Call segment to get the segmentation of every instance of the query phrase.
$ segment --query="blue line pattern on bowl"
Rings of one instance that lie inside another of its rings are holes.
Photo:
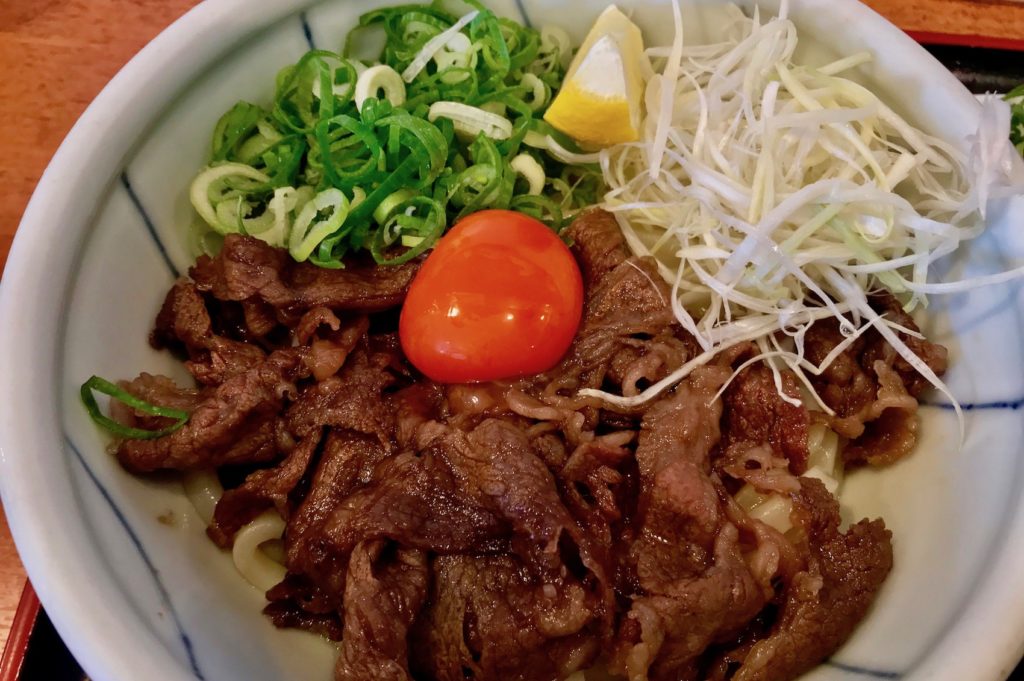
[[[171,259],[164,245],[157,232],[156,227],[132,186],[126,169],[121,171],[120,180],[123,187],[126,191],[132,203],[138,212],[144,223],[153,241],[160,253],[163,259],[176,279],[180,276],[180,272]]]
[[[301,12],[299,15],[303,33],[310,50],[313,50],[317,49],[310,24],[306,12]]]
[[[191,639],[185,631],[178,614],[160,577],[159,571],[153,563],[137,534],[109,492],[90,467],[79,449],[70,438],[66,432],[63,439],[106,502],[122,526],[145,564],[176,627],[183,647],[188,658],[191,670],[195,677],[201,681],[205,681],[205,677],[199,667]]]
[[[902,678],[903,674],[898,672],[871,669],[855,665],[838,662],[834,660],[829,660],[825,663],[832,667],[851,673],[878,679],[897,679]]]
[[[1015,399],[999,401],[968,403],[959,405],[963,411],[987,410],[1006,410],[1015,411],[1024,408],[1024,397]],[[921,402],[922,406],[951,411],[955,410],[955,405],[948,403],[941,403]]]
[[[533,27],[531,20],[525,7],[524,0],[515,0],[515,3],[521,15],[523,24],[528,27]]]

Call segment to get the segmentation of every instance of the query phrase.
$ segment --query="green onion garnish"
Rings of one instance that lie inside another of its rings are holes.
[[[1010,136],[1011,140],[1018,152],[1024,155],[1024,83],[1012,89],[1004,98],[1011,104],[1011,131]]]
[[[80,392],[82,401],[93,421],[121,438],[132,439],[155,439],[171,434],[183,427],[190,418],[190,414],[185,411],[153,405],[134,396],[118,386],[98,376],[93,376],[81,386]],[[107,395],[142,413],[176,419],[174,424],[159,430],[148,430],[126,426],[104,415],[97,404],[93,391]]]
[[[216,248],[224,234],[242,233],[288,249],[294,258],[328,268],[341,268],[346,254],[367,249],[380,264],[399,264],[432,247],[448,226],[466,214],[488,208],[516,209],[534,216],[559,231],[568,215],[597,201],[602,189],[598,168],[566,164],[549,154],[548,137],[574,152],[573,143],[541,120],[565,74],[571,51],[566,33],[546,26],[539,31],[497,16],[476,0],[466,0],[469,10],[460,17],[443,10],[437,2],[379,9],[363,14],[341,53],[313,49],[277,74],[275,94],[267,107],[241,101],[226,112],[214,127],[209,165],[196,176],[189,194],[199,216],[216,238],[195,234],[194,243],[204,249]],[[372,32],[382,39],[375,54],[360,53]]]

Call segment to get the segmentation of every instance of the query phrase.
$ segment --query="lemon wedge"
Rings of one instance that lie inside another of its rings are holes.
[[[638,140],[644,82],[642,65],[645,59],[641,30],[615,6],[611,5],[600,15],[571,63],[561,89],[544,116],[544,120],[586,147],[602,147]]]

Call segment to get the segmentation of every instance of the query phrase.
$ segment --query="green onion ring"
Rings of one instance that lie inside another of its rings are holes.
[[[121,438],[146,440],[159,438],[174,433],[185,425],[191,416],[186,411],[153,405],[140,399],[113,383],[94,375],[81,386],[80,392],[81,398],[90,416],[94,422]],[[175,423],[165,428],[155,431],[126,426],[102,414],[92,391],[101,393],[119,401],[136,410],[147,414],[175,419]]]

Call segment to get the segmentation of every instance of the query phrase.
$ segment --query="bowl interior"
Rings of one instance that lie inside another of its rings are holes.
[[[82,217],[83,246],[59,313],[61,360],[56,376],[67,475],[73,495],[53,502],[85,521],[84,546],[91,546],[102,570],[80,574],[104,588],[110,610],[138,632],[139,643],[170,654],[177,667],[145,671],[145,679],[200,678],[218,681],[278,681],[290,678],[330,679],[333,647],[310,634],[276,630],[260,613],[264,597],[236,574],[230,557],[207,540],[204,529],[174,477],[140,479],[122,472],[79,404],[78,387],[91,374],[122,378],[144,371],[186,378],[182,366],[167,354],[151,350],[145,340],[166,290],[190,265],[188,184],[208,154],[209,134],[217,117],[238,99],[264,102],[270,97],[273,75],[312,46],[336,50],[360,14],[381,0],[336,0],[286,12],[257,31],[232,31],[206,69],[191,74],[162,116],[144,121],[147,131],[109,171],[110,180],[94,215]],[[923,409],[918,452],[889,469],[851,474],[842,498],[846,517],[882,516],[895,535],[896,567],[870,617],[831,662],[807,676],[812,679],[912,677],[962,614],[999,554],[1017,508],[1021,477],[1022,423],[1020,407],[1024,389],[1020,288],[1008,285],[937,299],[927,312],[924,329],[953,350],[950,390],[965,406],[965,440],[961,451],[957,418],[946,397],[930,394]],[[859,75],[878,87],[897,108],[934,133],[960,145],[978,118],[969,95],[930,57],[856,2],[796,1],[790,8],[803,32],[804,57],[811,63],[860,49],[872,49],[880,58]],[[1008,203],[993,212],[990,232],[949,267],[968,273],[992,272],[1024,253],[1024,240],[1009,229],[1014,206]],[[558,23],[580,38],[603,5],[585,0],[504,0],[488,3],[500,13],[535,24]],[[113,665],[122,641],[88,647],[83,631],[62,630],[95,678],[125,681],[144,672],[125,673]],[[720,2],[686,2],[687,40],[707,40],[723,29]],[[670,4],[658,0],[623,2],[656,43],[669,41]],[[68,578],[75,573],[66,565],[38,578]],[[189,49],[183,34],[171,48]],[[237,11],[263,11],[235,1]],[[60,541],[51,535],[23,541]],[[777,11],[771,2],[761,3],[762,11]]]

